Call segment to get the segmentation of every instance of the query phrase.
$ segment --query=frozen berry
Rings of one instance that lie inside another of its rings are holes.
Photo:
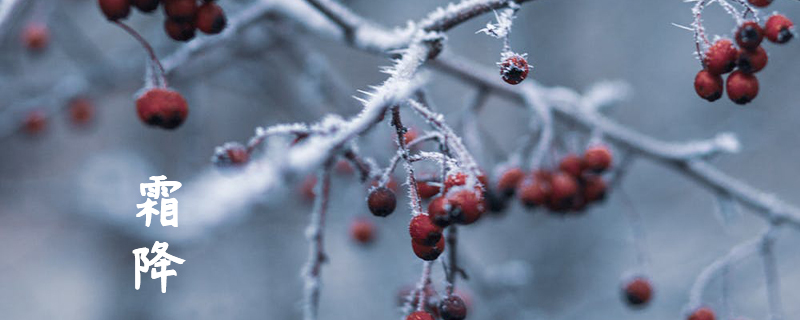
[[[455,295],[450,295],[440,301],[439,310],[443,320],[462,320],[466,318],[467,314],[467,308],[465,303],[459,296]]]
[[[506,196],[510,196],[514,194],[517,186],[521,180],[525,177],[525,173],[521,169],[517,167],[513,167],[503,172],[498,180],[497,185],[497,190],[502,194]]]
[[[417,187],[419,194],[422,199],[428,199],[433,197],[439,193],[439,187],[435,185],[431,184],[431,181],[417,180]]]
[[[409,227],[409,232],[412,240],[419,244],[431,246],[436,244],[442,238],[442,228],[434,224],[433,223],[428,215],[424,214],[418,214],[412,218]]]
[[[759,89],[759,83],[757,79],[754,75],[742,72],[743,71],[734,71],[727,79],[726,85],[728,97],[734,102],[738,104],[746,104],[753,100],[757,96]]]
[[[195,37],[195,27],[192,22],[180,21],[175,20],[171,19],[167,19],[164,23],[164,28],[167,35],[174,40],[179,41],[188,41]]]
[[[428,206],[428,213],[429,217],[434,224],[438,226],[443,228],[448,226],[452,223],[452,219],[450,215],[451,206],[446,197],[441,196],[432,200]]]
[[[199,30],[207,34],[218,34],[226,27],[227,23],[226,17],[221,7],[212,2],[206,2],[198,8],[195,20],[195,24]]]
[[[527,62],[525,58],[521,55],[516,54],[512,54],[504,59],[500,65],[500,73],[504,81],[510,84],[514,85],[518,84],[524,80],[527,76],[529,72],[529,67]]]
[[[578,190],[578,186],[576,178],[566,173],[560,172],[553,175],[550,181],[551,193],[551,198],[556,203],[568,202],[577,195]]]
[[[698,72],[695,78],[694,86],[697,93],[700,97],[711,102],[718,100],[722,96],[723,90],[723,80],[721,76],[717,74],[714,74],[705,69]]]
[[[85,98],[74,98],[69,103],[69,111],[70,119],[73,124],[77,126],[84,126],[91,122],[94,114],[94,107],[92,103],[89,99]]]
[[[32,51],[40,51],[44,49],[47,45],[49,41],[49,31],[48,27],[44,24],[40,23],[30,23],[25,26],[22,36],[23,43],[25,47]]]
[[[713,74],[719,75],[730,72],[734,69],[736,60],[738,53],[730,40],[724,39],[720,39],[715,42],[707,51],[704,55],[703,60],[703,64],[707,70]]]
[[[198,8],[196,0],[165,0],[164,6],[164,10],[169,19],[182,22],[194,22],[194,21]]]
[[[651,299],[653,290],[649,280],[645,278],[641,277],[636,277],[626,283],[623,289],[623,293],[626,300],[630,305],[635,306],[641,306],[647,304]]]
[[[713,311],[709,308],[707,307],[703,307],[694,311],[689,315],[688,320],[715,320],[715,315]]]
[[[454,222],[462,224],[471,224],[478,220],[486,210],[484,200],[481,192],[465,189],[448,194],[447,199],[452,207],[451,212],[451,216]]]
[[[455,172],[457,173],[453,173],[446,176],[444,185],[445,187],[445,191],[449,190],[454,187],[457,186],[465,185],[466,183],[467,178],[467,174],[462,172]]]
[[[578,156],[573,154],[569,154],[562,159],[559,164],[559,169],[564,172],[565,172],[575,177],[579,177],[583,169],[583,160]]]
[[[518,191],[518,198],[521,200],[522,204],[529,208],[543,205],[548,202],[550,195],[550,188],[549,183],[545,178],[531,176],[526,178],[519,184]]]
[[[441,237],[439,241],[433,246],[422,245],[412,240],[412,248],[414,252],[419,258],[423,260],[430,261],[436,260],[443,251],[444,251],[445,245],[444,237]]]
[[[606,170],[611,167],[612,161],[612,155],[608,148],[602,145],[599,145],[588,148],[584,153],[583,162],[586,168],[594,172],[602,172]]]
[[[153,11],[157,9],[160,3],[160,0],[131,0],[133,6],[134,6],[139,10],[143,12],[148,13]]]
[[[592,202],[601,200],[605,198],[607,186],[605,182],[601,177],[592,175],[590,176],[584,177],[583,194],[583,198],[588,202]]]
[[[30,135],[37,135],[41,133],[45,130],[47,123],[46,119],[46,115],[44,111],[38,109],[28,112],[23,122],[23,128],[26,133]]]
[[[748,0],[749,3],[754,6],[759,7],[766,7],[771,4],[773,0]]]
[[[108,20],[114,21],[126,18],[130,12],[130,0],[98,0],[99,5],[101,10]]]
[[[415,311],[407,316],[405,320],[434,320],[433,315],[432,317],[429,313],[422,311]]]
[[[754,21],[746,21],[738,28],[736,32],[735,37],[737,43],[741,48],[749,50],[753,50],[760,45],[763,39],[764,34],[762,28]]]
[[[406,144],[410,143],[418,138],[418,130],[414,128],[409,128],[403,135],[405,145]]]
[[[341,160],[338,160],[334,167],[335,171],[338,173],[346,175],[354,172],[353,166],[351,165],[349,161],[343,159],[339,159]]]
[[[758,46],[755,50],[745,50],[743,49],[739,51],[737,62],[738,69],[744,72],[749,73],[754,73],[759,71],[763,69],[766,65],[768,61],[768,57],[766,52],[762,46]]]
[[[355,241],[360,244],[369,244],[374,240],[376,232],[376,227],[370,220],[362,218],[357,218],[352,221],[350,228],[350,232],[351,238]]]
[[[765,35],[769,41],[781,44],[785,43],[792,39],[794,35],[793,30],[793,22],[785,16],[780,14],[774,14],[770,16],[765,24],[764,31]]]
[[[249,159],[249,154],[246,147],[244,145],[237,143],[227,143],[216,150],[213,160],[218,167],[232,167],[241,166],[248,163]]]
[[[174,129],[180,126],[185,120],[188,115],[188,106],[186,100],[176,91],[166,88],[153,88],[148,90],[136,100],[136,107],[139,118],[145,123],[152,126],[157,126],[166,129]]]
[[[368,207],[373,215],[383,217],[387,216],[395,211],[396,203],[396,197],[394,191],[393,191],[386,187],[376,187],[371,190],[368,196]]]

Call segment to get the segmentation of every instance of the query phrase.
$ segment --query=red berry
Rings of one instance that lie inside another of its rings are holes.
[[[794,35],[793,30],[793,22],[782,14],[774,14],[770,16],[765,24],[764,31],[766,38],[772,42],[782,44],[787,42],[792,39]]]
[[[611,167],[612,161],[612,157],[611,153],[607,147],[600,145],[588,148],[584,153],[583,162],[586,168],[592,171],[597,172],[602,172],[606,170]]]
[[[376,227],[370,220],[362,218],[355,218],[351,223],[350,228],[350,232],[351,238],[355,241],[360,244],[369,244],[374,240],[376,231]]]
[[[49,31],[48,27],[44,24],[38,23],[30,23],[25,26],[22,36],[22,40],[25,47],[33,51],[40,51],[44,49],[49,42]]]
[[[84,126],[88,124],[92,119],[94,114],[94,107],[92,103],[89,99],[83,98],[77,98],[69,101],[69,109],[70,119],[73,124],[77,126]]]
[[[410,314],[406,317],[406,320],[434,320],[433,315],[432,317],[429,313],[422,311],[417,311]]]
[[[409,128],[403,135],[405,145],[417,139],[418,135],[418,131],[414,128]]]
[[[433,223],[427,214],[418,214],[411,219],[409,226],[409,232],[413,241],[419,244],[430,246],[435,245],[442,237],[442,228],[434,224]]]
[[[428,261],[432,261],[437,259],[440,254],[444,251],[445,245],[444,237],[441,237],[437,244],[433,246],[422,245],[412,240],[412,248],[415,254],[421,259]]]
[[[439,187],[433,185],[426,181],[422,181],[418,180],[417,183],[417,188],[419,192],[420,197],[423,199],[428,199],[433,197],[439,193]]]
[[[442,228],[449,226],[452,222],[452,219],[450,215],[451,206],[449,202],[445,196],[441,196],[432,200],[428,206],[428,215],[432,223]]]
[[[130,0],[98,0],[99,5],[101,10],[108,20],[114,21],[125,18],[129,15],[130,11]]]
[[[773,0],[748,0],[748,2],[754,6],[759,7],[765,7],[771,4]]]
[[[456,186],[460,186],[466,184],[467,176],[465,173],[461,172],[456,172],[458,173],[449,174],[445,179],[445,184],[444,182],[445,190],[446,191]]]
[[[467,309],[466,305],[462,299],[456,295],[451,295],[441,300],[439,306],[439,310],[443,320],[462,320],[466,318],[467,314]]]
[[[46,118],[44,111],[36,109],[29,112],[26,116],[23,123],[23,127],[24,131],[30,135],[36,135],[42,133],[46,127],[47,123]]]
[[[500,65],[500,73],[504,81],[510,84],[514,85],[518,84],[524,80],[527,76],[529,72],[529,67],[527,62],[523,56],[516,54],[510,56],[505,58]]]
[[[569,174],[575,177],[579,177],[583,169],[583,160],[578,156],[573,154],[569,154],[562,159],[559,165],[560,170]]]
[[[578,184],[576,178],[566,173],[560,172],[553,175],[550,181],[551,193],[551,199],[556,203],[568,202],[577,195],[578,189]]]
[[[174,19],[166,19],[164,23],[164,29],[168,36],[174,40],[179,41],[188,41],[195,37],[195,25],[191,22],[172,20]]]
[[[317,181],[316,175],[311,174],[306,177],[302,183],[300,187],[300,193],[308,200],[312,200],[316,197],[315,188]]]
[[[337,173],[344,174],[350,174],[354,172],[354,170],[352,166],[349,161],[342,159],[339,159],[334,167]]]
[[[606,192],[607,186],[605,182],[601,177],[592,175],[584,177],[583,198],[588,202],[592,202],[604,199]]]
[[[623,289],[623,293],[627,302],[632,306],[641,306],[647,304],[651,299],[653,290],[649,280],[641,277],[638,277],[626,283]]]
[[[238,143],[227,143],[216,150],[213,161],[219,167],[228,167],[241,166],[248,163],[249,159],[249,154],[246,147]]]
[[[139,10],[143,12],[148,13],[153,11],[158,8],[159,4],[160,4],[160,0],[131,0],[133,6],[134,6]]]
[[[749,73],[754,73],[759,71],[763,69],[766,65],[768,61],[768,57],[766,52],[762,46],[758,46],[755,50],[745,50],[743,49],[739,51],[737,62],[738,69],[744,72]]]
[[[543,205],[547,203],[550,197],[550,188],[548,180],[542,177],[535,177],[531,176],[522,180],[518,188],[518,196],[523,205],[530,208]]]
[[[735,36],[736,41],[739,46],[744,49],[752,50],[759,46],[762,41],[764,36],[763,31],[759,25],[754,21],[745,21],[737,30]]]
[[[136,100],[136,107],[139,118],[145,123],[152,126],[157,126],[166,129],[175,129],[183,123],[188,115],[188,106],[186,100],[176,91],[166,88],[153,88],[148,90]]]
[[[450,212],[454,222],[467,225],[477,221],[486,210],[482,193],[475,190],[463,189],[465,190],[459,190],[447,195],[447,199],[452,208]]]
[[[728,97],[734,102],[738,104],[746,104],[753,100],[757,96],[759,89],[759,84],[757,79],[754,75],[742,72],[743,71],[734,71],[727,79],[726,85]]]
[[[719,75],[730,72],[734,69],[736,60],[738,53],[730,40],[724,39],[718,40],[708,49],[703,58],[703,64],[707,70],[713,74]]]
[[[517,186],[520,182],[525,176],[525,173],[521,169],[517,167],[513,167],[503,172],[498,180],[497,186],[497,190],[504,195],[508,196],[513,195]]]
[[[722,96],[723,90],[723,80],[721,76],[717,74],[714,74],[705,69],[698,72],[695,78],[694,86],[697,93],[700,97],[711,102],[718,100]]]
[[[689,315],[688,320],[715,320],[715,315],[713,311],[709,308],[707,307],[703,307],[696,310],[691,314]]]
[[[195,18],[198,8],[196,0],[165,0],[164,6],[164,10],[169,19],[170,19],[182,22],[193,22]]]
[[[368,207],[373,215],[383,217],[387,216],[395,211],[396,203],[396,197],[393,191],[386,187],[378,187],[371,190],[368,196]]]
[[[197,12],[195,23],[198,29],[207,34],[218,34],[226,27],[227,23],[226,17],[221,7],[212,2],[207,2],[200,6]]]

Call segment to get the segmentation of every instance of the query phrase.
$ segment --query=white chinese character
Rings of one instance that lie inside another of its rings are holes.
[[[177,276],[177,271],[165,269],[173,262],[178,264],[182,264],[186,261],[167,253],[168,243],[156,241],[151,250],[145,247],[132,250],[135,257],[135,289],[139,291],[141,279],[141,273],[151,272],[151,278],[156,279],[161,278],[161,287],[162,293],[166,293],[167,279],[168,276]],[[151,259],[147,259],[148,251],[151,253],[156,253],[155,257]],[[151,265],[155,268],[150,270]]]
[[[151,183],[144,183],[140,184],[140,192],[142,196],[147,196],[148,198],[145,203],[137,204],[137,208],[142,209],[135,217],[145,216],[146,220],[145,225],[149,228],[152,215],[161,215],[161,222],[162,226],[169,226],[178,227],[178,203],[177,199],[169,198],[170,194],[180,188],[182,184],[176,181],[163,181],[167,177],[163,175],[159,176],[153,176],[149,178],[155,182]],[[163,197],[159,211],[154,208],[158,203],[159,197]]]

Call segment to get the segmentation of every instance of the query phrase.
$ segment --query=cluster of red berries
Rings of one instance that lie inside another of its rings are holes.
[[[89,98],[81,97],[76,97],[68,102],[67,107],[70,121],[76,128],[86,128],[91,122],[95,114],[94,106]],[[22,126],[22,130],[26,133],[33,136],[43,133],[47,126],[47,115],[42,109],[35,109],[28,112],[23,120]]]
[[[622,292],[624,300],[632,307],[643,307],[651,300],[653,293],[653,289],[649,279],[642,277],[635,277],[624,284]]]
[[[709,49],[704,53],[702,62],[704,67],[696,76],[694,83],[696,92],[700,97],[709,101],[714,101],[722,97],[723,87],[722,75],[734,71],[728,77],[725,84],[728,97],[737,104],[747,104],[757,96],[759,89],[759,83],[754,74],[766,66],[768,59],[767,53],[761,45],[764,36],[772,42],[780,44],[788,42],[793,36],[793,22],[781,14],[774,14],[768,18],[763,28],[754,21],[746,21],[739,26],[735,33],[735,41],[739,48],[738,50],[729,39],[722,39],[715,41]],[[770,1],[762,1],[750,0],[754,5],[759,4],[768,5]]]
[[[188,115],[188,105],[186,101],[180,93],[165,87],[156,87],[148,90],[138,97],[136,101],[136,107],[138,116],[145,124],[171,130],[180,126],[184,121]]]
[[[524,55],[516,54],[510,54],[504,58],[500,64],[500,74],[505,82],[514,85],[521,83],[527,76],[529,72],[529,66]]]
[[[600,174],[610,168],[612,164],[612,155],[607,147],[599,145],[588,148],[582,157],[572,154],[568,155],[561,159],[557,170],[538,170],[528,175],[519,168],[510,168],[503,172],[497,181],[497,189],[503,199],[507,200],[515,194],[522,204],[529,208],[543,206],[554,212],[583,211],[588,204],[604,199],[607,186]]]
[[[187,41],[193,38],[197,29],[206,34],[218,34],[226,27],[227,19],[221,7],[216,4],[211,0],[202,0],[200,5],[197,0],[98,0],[101,9],[108,20],[115,21],[126,18],[130,13],[132,5],[143,12],[148,13],[155,11],[162,2],[166,19],[164,25],[165,30],[168,36],[177,41]]]

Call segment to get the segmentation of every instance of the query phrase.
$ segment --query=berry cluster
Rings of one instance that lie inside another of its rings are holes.
[[[739,25],[735,33],[735,40],[738,50],[729,39],[720,39],[714,42],[702,56],[703,69],[696,76],[694,84],[696,92],[700,97],[709,101],[714,101],[722,97],[723,87],[723,80],[722,75],[733,71],[728,77],[725,84],[728,97],[737,104],[747,104],[757,96],[759,89],[759,83],[754,74],[760,71],[766,66],[768,59],[766,51],[760,44],[765,36],[769,41],[780,44],[788,42],[793,36],[793,22],[781,14],[774,14],[768,18],[763,28],[754,21],[746,21]],[[749,0],[755,6],[767,6],[770,1]]]
[[[563,157],[559,163],[557,170],[538,170],[529,175],[516,167],[505,170],[497,180],[497,189],[502,199],[509,199],[515,194],[522,204],[529,208],[543,206],[554,212],[583,211],[589,203],[604,199],[607,186],[600,174],[610,168],[612,163],[612,153],[604,146],[596,146],[588,148],[582,157],[572,154]]]
[[[196,29],[207,34],[218,34],[226,27],[227,19],[221,7],[216,4],[211,0],[202,0],[200,5],[197,0],[99,0],[100,9],[109,20],[116,21],[126,18],[130,13],[132,6],[145,13],[154,12],[162,2],[165,15],[164,29],[169,37],[178,41],[187,41],[194,38]]]
[[[422,306],[422,310],[411,313],[406,318],[406,320],[433,320],[437,319],[450,320],[462,320],[466,318],[470,303],[469,296],[462,297],[463,293],[455,292],[438,299],[435,290],[429,286],[425,286],[424,291],[426,297],[425,302]],[[419,293],[412,287],[406,287],[398,292],[399,304],[401,306],[406,304],[410,298],[411,305],[415,305],[419,304]],[[412,293],[415,296],[411,297]]]

